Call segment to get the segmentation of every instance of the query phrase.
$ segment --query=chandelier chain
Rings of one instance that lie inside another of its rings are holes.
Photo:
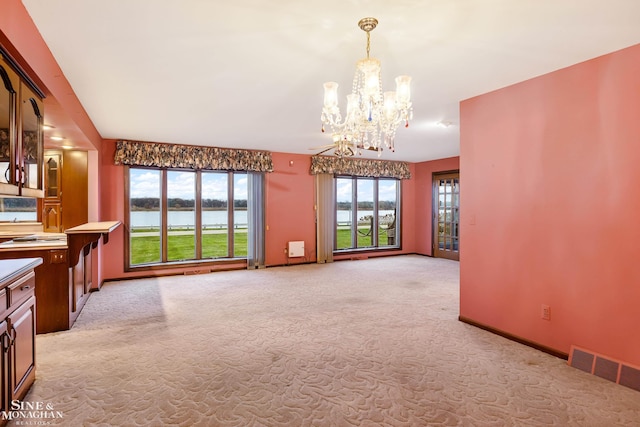
[[[368,31],[366,32],[367,36],[367,43],[366,47],[367,59],[371,58],[370,57],[370,31]]]

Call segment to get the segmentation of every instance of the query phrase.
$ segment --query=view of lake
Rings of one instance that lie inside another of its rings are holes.
[[[131,213],[131,227],[159,227],[160,217],[159,212],[141,211],[135,211]],[[187,211],[168,211],[168,218],[169,226],[175,227],[189,225],[194,226],[194,213]],[[227,211],[203,211],[203,224],[207,226],[225,227],[227,223]],[[239,210],[235,212],[235,220],[238,225],[247,225],[247,211]],[[338,210],[337,222],[342,223],[346,223],[350,222],[350,211],[346,211]],[[373,214],[373,211],[359,211],[359,217]],[[387,210],[380,210],[379,215],[393,214],[395,211]]]
[[[156,211],[135,211],[131,213],[131,227],[158,227],[160,222],[160,214]],[[194,213],[187,211],[168,211],[168,221],[170,226],[190,225],[194,226]],[[203,211],[203,224],[207,226],[226,226],[227,215],[227,211]],[[15,219],[18,221],[36,221],[36,212],[0,212],[0,221],[12,221]],[[235,212],[236,225],[247,225],[247,210],[239,210]],[[337,211],[337,221],[340,223],[346,223],[350,222],[350,211],[342,210]],[[373,211],[359,211],[358,217],[372,215]],[[380,210],[378,215],[394,214],[393,210]]]

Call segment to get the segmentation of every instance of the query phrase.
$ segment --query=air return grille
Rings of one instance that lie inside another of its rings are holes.
[[[289,258],[302,257],[306,256],[305,255],[305,248],[304,241],[292,241],[288,242],[288,254]]]
[[[640,391],[640,369],[636,367],[612,359],[584,349],[572,346],[569,358],[569,365],[584,371],[639,391]]]

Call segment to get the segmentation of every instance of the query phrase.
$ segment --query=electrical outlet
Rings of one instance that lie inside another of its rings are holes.
[[[545,304],[542,304],[541,309],[541,318],[545,320],[550,320],[550,306]]]

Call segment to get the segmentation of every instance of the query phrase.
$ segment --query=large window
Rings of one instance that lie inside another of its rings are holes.
[[[399,247],[399,217],[400,181],[396,179],[381,178],[348,177],[340,176],[336,178],[336,215],[335,246],[336,250],[348,250],[387,247]]]
[[[157,264],[230,258],[242,258],[247,256],[247,174],[242,172],[222,172],[128,167],[128,226],[129,232],[128,267],[137,267]]]

